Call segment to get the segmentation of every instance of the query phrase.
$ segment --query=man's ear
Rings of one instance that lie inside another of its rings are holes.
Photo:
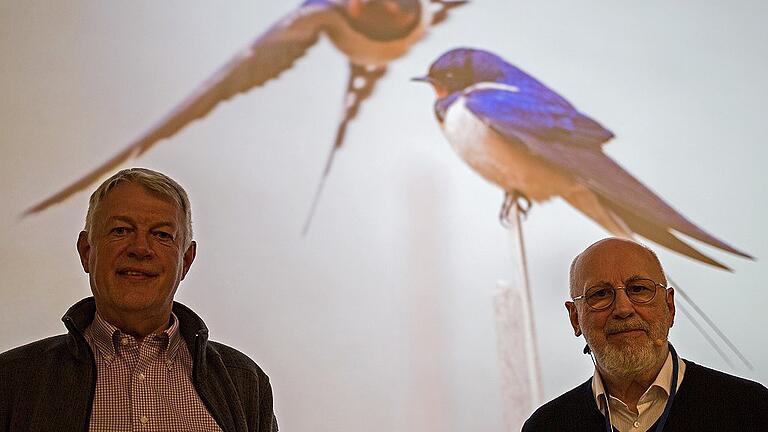
[[[85,231],[81,231],[78,236],[77,242],[76,244],[82,267],[86,273],[89,273],[89,256],[91,247],[88,238],[88,233]]]
[[[674,292],[674,288],[670,287],[666,291],[666,295],[665,300],[667,307],[671,315],[670,326],[671,328],[674,323],[675,313]]]
[[[185,252],[183,258],[183,270],[181,280],[183,280],[188,272],[196,256],[196,242],[192,241],[190,245]]]
[[[575,336],[578,337],[582,335],[582,332],[580,328],[578,316],[578,311],[576,307],[574,302],[570,301],[566,301],[565,306],[568,311],[570,323],[574,331]]]

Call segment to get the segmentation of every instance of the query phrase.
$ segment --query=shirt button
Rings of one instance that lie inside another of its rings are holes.
[[[147,416],[142,416],[140,417],[140,421],[142,424],[146,424],[149,420]]]
[[[634,427],[637,428],[641,425],[640,424],[638,421],[635,421],[633,424]]]
[[[141,381],[144,381],[146,377],[145,376],[143,373],[139,373],[138,375],[138,379]]]
[[[128,345],[129,343],[129,342],[128,338],[122,338],[121,340],[121,344],[124,346]]]

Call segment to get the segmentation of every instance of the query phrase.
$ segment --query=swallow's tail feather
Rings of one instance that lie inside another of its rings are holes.
[[[374,67],[368,67],[350,63],[350,73],[344,99],[344,115],[337,128],[336,135],[319,182],[306,220],[302,232],[302,236],[307,233],[326,180],[330,172],[336,152],[342,147],[349,123],[356,117],[363,102],[372,95],[376,84],[386,73],[386,66]]]
[[[616,205],[605,199],[600,200],[605,205],[625,223],[635,233],[662,246],[693,259],[713,266],[724,270],[731,271],[729,267],[699,251],[676,236],[666,227],[661,226],[632,213],[624,209],[620,206]]]
[[[587,184],[611,209],[630,225],[634,232],[644,231],[650,236],[658,238],[660,245],[664,241],[676,246],[680,252],[688,255],[691,251],[682,246],[682,242],[675,238],[669,231],[671,229],[722,250],[747,258],[752,258],[750,255],[735,248],[705,231],[688,219],[626,171],[617,163],[600,152],[588,150],[576,151],[579,157],[586,157],[580,167],[581,171],[587,170]]]
[[[731,253],[747,258],[752,256],[733,247],[705,231],[681,214],[601,151],[558,142],[539,143],[535,141],[529,144],[535,153],[579,180],[576,182],[584,185],[600,198],[601,202],[626,223],[631,230],[663,245],[668,245],[679,252],[717,267],[725,267],[715,261],[700,254],[678,239],[670,232],[672,230]]]
[[[646,220],[628,211],[605,197],[598,195],[586,188],[581,188],[563,196],[566,201],[614,235],[633,240],[636,234],[676,252],[698,261],[726,270],[731,270],[730,268],[702,253],[678,238],[665,227]]]

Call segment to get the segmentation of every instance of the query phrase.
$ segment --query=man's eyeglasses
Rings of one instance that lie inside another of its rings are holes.
[[[645,304],[651,302],[654,298],[659,287],[666,289],[666,286],[649,279],[636,279],[629,282],[624,286],[614,287],[610,285],[601,285],[592,287],[586,290],[584,294],[571,299],[575,301],[584,299],[586,303],[592,310],[599,311],[607,309],[614,303],[616,296],[616,290],[623,289],[631,302],[637,304]]]

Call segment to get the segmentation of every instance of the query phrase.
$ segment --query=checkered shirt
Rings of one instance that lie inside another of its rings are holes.
[[[191,377],[193,362],[186,344],[180,334],[178,318],[172,314],[170,327],[162,333],[149,335],[139,344],[133,336],[126,334],[107,322],[97,313],[92,323],[85,331],[85,336],[94,354],[97,372],[96,389],[90,421],[90,432],[173,431],[221,431],[196,392]]]

